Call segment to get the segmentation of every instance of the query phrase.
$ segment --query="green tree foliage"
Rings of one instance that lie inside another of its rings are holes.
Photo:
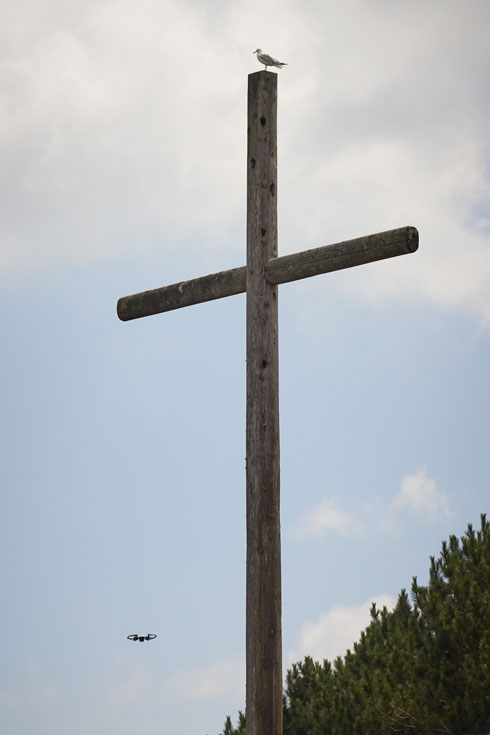
[[[404,735],[486,735],[490,730],[490,524],[483,514],[480,531],[475,532],[470,524],[461,541],[452,535],[448,543],[444,542],[439,559],[431,558],[429,584],[423,587],[413,578],[411,603],[406,591],[402,590],[393,611],[372,607],[370,623],[352,650],[332,664],[325,659],[321,664],[308,657],[292,666],[286,675],[284,705],[284,735],[390,735],[395,732]],[[236,729],[228,716],[222,735],[245,735],[245,717],[241,712]]]
[[[224,729],[222,735],[245,735],[245,717],[243,713],[239,711],[239,721],[236,728],[233,727],[230,716],[227,716],[225,723]]]

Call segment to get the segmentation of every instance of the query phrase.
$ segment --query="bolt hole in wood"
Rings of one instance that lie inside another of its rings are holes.
[[[256,161],[253,157],[250,162],[252,170],[253,168],[254,170],[256,163]]]
[[[265,368],[267,367],[267,360],[264,359],[262,362],[262,367]]]
[[[266,119],[263,115],[260,119],[261,126],[264,127],[266,124]]]
[[[266,228],[261,228],[261,231],[262,237],[266,237],[265,236],[267,232]]]
[[[275,184],[273,183],[271,183],[270,187],[269,187],[271,195],[274,196],[275,194]]]

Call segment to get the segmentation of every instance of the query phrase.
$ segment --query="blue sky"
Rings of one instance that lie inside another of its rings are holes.
[[[490,10],[487,2],[275,2],[130,2],[119,0],[79,3],[21,0],[4,8],[0,40],[1,159],[0,278],[2,421],[1,625],[4,635],[0,673],[0,728],[9,735],[162,732],[216,735],[228,715],[244,707],[245,591],[245,299],[243,295],[125,324],[115,316],[119,296],[245,264],[246,76],[259,68],[252,52],[257,46],[290,63],[279,78],[279,252],[284,254],[407,224],[420,229],[420,248],[416,254],[279,287],[283,585],[283,644],[285,665],[308,654],[320,659],[345,653],[367,623],[372,599],[391,606],[401,588],[426,579],[430,560],[451,532],[459,536],[488,509],[490,315],[488,29]],[[138,630],[158,633],[152,644],[131,644],[125,636]]]

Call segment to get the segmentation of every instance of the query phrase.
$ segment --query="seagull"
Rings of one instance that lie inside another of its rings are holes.
[[[276,59],[267,54],[263,53],[261,49],[259,48],[252,53],[257,54],[257,58],[259,62],[265,65],[265,69],[266,71],[268,66],[272,66],[276,67],[280,69],[288,63],[280,62]]]

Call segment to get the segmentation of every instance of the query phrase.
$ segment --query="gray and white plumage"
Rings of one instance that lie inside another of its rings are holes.
[[[252,53],[257,54],[257,58],[259,62],[265,65],[266,71],[268,66],[280,68],[288,64],[285,62],[281,62],[267,54],[263,53],[260,48]]]

